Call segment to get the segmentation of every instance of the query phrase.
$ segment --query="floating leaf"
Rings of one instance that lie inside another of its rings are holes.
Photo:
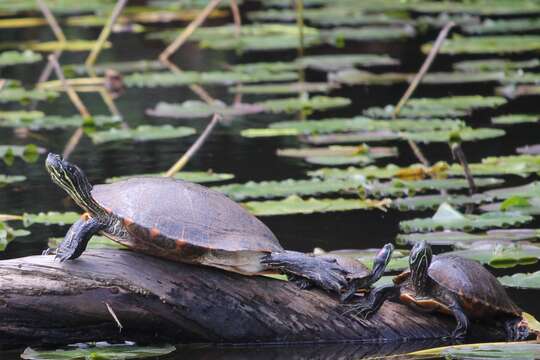
[[[138,60],[134,61],[104,63],[96,64],[93,68],[97,75],[104,75],[107,69],[111,69],[121,73],[141,72],[145,73],[153,71],[162,70],[167,68],[164,64],[156,60]],[[87,75],[87,69],[84,65],[70,64],[62,66],[65,72],[72,72],[78,75]]]
[[[104,236],[100,236],[94,235],[90,240],[86,248],[87,249],[126,249],[127,247]],[[49,238],[48,245],[49,248],[53,249],[57,248],[60,243],[65,239],[61,237],[55,238]]]
[[[536,155],[540,155],[540,144],[537,144],[533,145],[527,145],[522,147],[518,147],[516,150],[517,153],[521,154]]]
[[[281,94],[304,93],[326,93],[336,87],[329,83],[294,82],[296,83],[271,84],[255,85],[243,85],[229,88],[229,91],[233,93],[244,94]]]
[[[499,277],[498,279],[504,286],[525,289],[540,289],[540,271],[530,273],[519,273],[512,275]]]
[[[532,359],[540,357],[540,344],[521,342],[501,342],[497,343],[487,343],[477,344],[457,345],[424,350],[413,352],[406,355],[416,358],[426,358],[463,359]]]
[[[177,349],[173,346],[151,347],[146,347],[131,345],[105,345],[100,344],[93,346],[72,348],[68,350],[37,350],[27,347],[20,358],[27,360],[61,360],[84,359],[97,359],[120,360],[156,357],[169,354]]]
[[[524,215],[517,213],[488,213],[480,215],[463,215],[453,209],[449,204],[442,203],[435,215],[431,218],[417,219],[409,220],[400,222],[400,229],[406,233],[413,232],[424,232],[448,230],[462,230],[466,231],[486,229],[496,227],[507,227],[525,223],[532,220],[531,216]]]
[[[118,129],[114,128],[104,131],[97,131],[89,134],[89,135],[94,143],[99,144],[107,142],[131,140],[134,141],[147,141],[178,138],[188,136],[195,134],[195,129],[188,127],[175,127],[168,125],[158,126],[142,125],[132,129]]]
[[[287,113],[291,113],[299,111],[310,112],[335,108],[347,106],[351,104],[351,100],[347,98],[341,97],[315,96],[307,99],[305,98],[289,98],[268,100],[255,104],[261,106],[266,110],[270,112],[277,113],[283,112]]]
[[[305,56],[296,60],[296,64],[297,64],[303,67],[324,71],[335,71],[355,67],[369,67],[374,66],[397,65],[399,64],[399,60],[390,57],[386,55],[372,54],[334,54],[330,55],[317,55]]]
[[[0,174],[0,187],[6,186],[6,185],[19,182],[22,182],[26,180],[26,177],[22,175],[15,175],[15,176]]]
[[[507,35],[502,36],[463,37],[455,37],[451,39],[447,39],[443,44],[439,52],[443,54],[502,54],[527,52],[540,50],[540,36],[530,35],[517,36]],[[432,44],[426,44],[422,46],[422,52],[427,53],[431,50]]]
[[[472,60],[457,62],[453,65],[454,69],[461,71],[474,73],[479,72],[508,71],[526,69],[531,68],[535,68],[540,66],[540,59],[534,59],[519,61],[515,61],[507,59],[492,59]]]
[[[531,265],[537,263],[540,257],[540,247],[535,245],[517,242],[503,243],[499,242],[495,243],[490,243],[482,242],[477,245],[473,244],[466,250],[453,251],[452,254],[471,259],[495,268],[509,268],[521,265]]]
[[[506,135],[504,131],[500,129],[482,128],[477,128],[475,129],[466,127],[462,129],[449,131],[443,130],[433,131],[418,133],[402,133],[403,138],[417,142],[425,143],[440,142],[448,142],[457,135],[461,141],[474,141],[499,137]]]
[[[426,241],[432,245],[451,246],[458,248],[469,248],[472,244],[479,243],[503,243],[523,241],[530,241],[537,240],[540,236],[540,231],[536,229],[498,229],[494,230],[490,230],[484,233],[478,234],[473,234],[457,231],[444,231],[424,233],[399,234],[396,238],[396,243],[404,245],[413,245],[419,242]]]
[[[41,101],[48,100],[52,100],[59,96],[58,92],[47,90],[40,90],[36,89],[32,90],[27,90],[21,87],[8,87],[3,89],[0,93],[0,103],[11,102],[18,102],[27,103],[33,100],[37,100]]]
[[[400,139],[400,134],[396,132],[383,130],[377,131],[365,131],[361,132],[329,134],[321,135],[312,135],[302,138],[302,141],[312,144],[319,145],[330,144],[353,143],[385,141]],[[270,131],[275,129],[260,129]],[[292,130],[290,129],[278,129],[281,130]]]
[[[393,207],[401,211],[408,211],[413,210],[418,211],[436,208],[445,202],[455,207],[458,207],[470,204],[480,204],[486,202],[492,201],[492,197],[484,194],[462,195],[449,194],[447,195],[431,195],[411,196],[395,199],[392,203],[392,207]]]
[[[25,228],[34,224],[57,225],[65,225],[72,224],[78,220],[79,220],[81,215],[79,213],[71,212],[57,212],[51,211],[46,213],[42,212],[35,214],[23,214],[22,219]]]
[[[357,28],[343,27],[338,27],[327,30],[322,30],[321,35],[328,43],[340,46],[345,41],[387,41],[403,39],[413,37],[415,34],[415,29],[411,26],[405,25],[407,26],[368,26]]]
[[[311,148],[289,149],[277,149],[277,155],[280,156],[302,158],[309,163],[324,165],[362,164],[367,164],[379,158],[397,156],[397,149],[386,147],[371,147],[364,145],[358,146],[336,146]]]
[[[530,173],[540,172],[540,156],[536,155],[516,155],[513,156],[489,157],[482,159],[481,163],[473,163],[469,164],[472,173],[477,176],[492,175],[515,175],[524,176]],[[447,173],[450,175],[459,175],[464,173],[461,166],[457,164],[453,164],[448,168]]]
[[[51,129],[71,127],[78,127],[82,126],[91,127],[107,127],[117,125],[121,123],[121,119],[117,117],[111,116],[98,115],[85,119],[78,115],[67,117],[53,115],[49,116],[45,116],[43,113],[36,111],[32,111],[28,112],[24,111],[14,111],[10,112],[0,112],[0,127],[26,127],[32,129]]]
[[[0,252],[5,250],[8,244],[17,237],[22,237],[27,236],[31,233],[29,231],[20,229],[14,229],[10,227],[4,222],[0,222]]]
[[[294,195],[282,200],[255,201],[247,202],[241,204],[250,212],[257,216],[289,215],[292,214],[307,214],[323,212],[348,211],[364,209],[371,209],[375,208],[383,210],[388,205],[388,200],[376,201],[372,200],[348,199],[339,198],[335,199],[316,199],[312,198],[304,199]]]
[[[483,211],[516,211],[523,214],[534,215],[540,215],[540,197],[526,197],[514,196],[510,197],[503,202],[484,205],[479,208]]]
[[[218,182],[230,180],[234,178],[234,174],[222,173],[215,173],[209,170],[210,171],[182,171],[177,173],[173,176],[175,179],[179,179],[191,182],[200,183]],[[124,176],[108,178],[105,182],[110,183],[120,181],[135,177],[152,177],[163,176],[163,173],[156,173],[154,174],[143,174]]]
[[[16,47],[25,50],[25,49],[42,52],[52,52],[56,51],[73,52],[84,52],[92,50],[96,43],[95,41],[87,40],[81,40],[73,39],[64,42],[60,41],[54,41],[42,42],[32,41],[28,42],[16,43],[11,44],[5,43],[4,48]],[[103,45],[103,48],[111,48],[111,43],[106,41]]]
[[[362,185],[362,181],[346,180],[333,180],[329,181],[314,179],[301,180],[287,179],[288,180],[276,181],[248,182],[244,184],[231,184],[214,187],[212,188],[223,193],[235,200],[240,201],[247,199],[262,198],[271,198],[286,197],[292,195],[309,195],[333,193],[352,189],[356,189]]]
[[[22,52],[16,51],[5,51],[0,53],[0,67],[23,64],[29,64],[37,62],[42,60],[42,56],[39,54],[32,51],[27,50]]]
[[[479,24],[474,24],[463,26],[462,29],[465,33],[472,34],[497,34],[502,33],[502,34],[530,32],[540,30],[540,18],[525,18],[523,19],[498,19],[500,20],[487,19]]]
[[[540,121],[540,116],[536,115],[524,114],[511,114],[507,115],[503,115],[491,118],[491,122],[494,124],[509,124],[530,123],[534,123]]]
[[[0,29],[9,29],[24,28],[37,27],[42,26],[47,24],[46,19],[42,17],[24,17],[22,18],[4,18],[0,19]]]
[[[33,144],[30,144],[25,146],[9,145],[0,145],[0,158],[2,158],[7,165],[11,165],[13,163],[14,157],[18,157],[29,163],[33,163],[37,161],[40,154],[42,154],[47,150],[40,148]]]
[[[298,74],[294,72],[282,72],[278,73],[263,71],[247,73],[233,72],[203,72],[187,71],[182,73],[162,72],[134,73],[124,77],[124,83],[129,87],[169,87],[196,84],[223,84],[228,85],[236,83],[252,83],[274,81],[289,81],[298,79]]]
[[[221,102],[215,101],[211,104],[202,101],[190,100],[179,104],[173,103],[159,102],[154,109],[147,109],[146,113],[151,116],[177,118],[200,118],[212,116],[214,113],[218,113],[225,117],[232,117],[263,112],[264,110],[263,106],[255,104],[236,104],[232,106],[228,106]]]

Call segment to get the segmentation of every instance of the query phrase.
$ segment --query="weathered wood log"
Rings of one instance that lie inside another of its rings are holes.
[[[26,345],[55,344],[102,340],[131,340],[141,342],[199,343],[255,343],[360,341],[364,342],[401,341],[407,339],[435,339],[448,336],[455,325],[452,318],[416,312],[403,305],[388,302],[367,322],[342,314],[346,309],[335,297],[318,290],[301,290],[291,283],[263,277],[249,277],[204,267],[175,263],[127,251],[102,250],[87,252],[75,261],[60,263],[51,256],[34,256],[0,262],[0,346],[5,347]],[[501,339],[504,335],[502,328],[473,325],[472,332],[476,337],[483,340]],[[123,327],[121,332],[108,307],[115,313]]]

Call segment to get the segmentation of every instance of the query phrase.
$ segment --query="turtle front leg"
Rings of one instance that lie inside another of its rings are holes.
[[[303,253],[290,251],[266,254],[261,262],[269,270],[275,270],[290,276],[303,278],[326,291],[340,293],[347,285],[347,278],[348,272],[343,268],[333,259],[328,259],[307,255]],[[298,284],[300,283],[305,284],[304,280],[303,282],[294,281]]]
[[[374,289],[364,298],[352,304],[347,304],[348,310],[343,313],[346,314],[351,314],[360,316],[362,318],[366,319],[378,311],[386,300],[395,300],[399,298],[400,292],[400,288],[395,285],[388,285],[384,286],[381,286]]]
[[[59,245],[55,252],[55,260],[57,257],[61,262],[78,258],[85,250],[89,241],[92,236],[105,227],[106,226],[93,218],[86,219],[82,218],[74,223],[68,231],[63,241]],[[49,254],[53,251],[49,249],[44,252],[44,254]]]
[[[505,321],[505,327],[507,335],[507,341],[517,341],[526,340],[529,335],[529,329],[528,324],[526,320],[521,318],[513,318]]]
[[[450,304],[449,303],[449,308],[451,311],[457,322],[457,326],[452,333],[452,339],[457,340],[462,340],[466,338],[469,322],[469,321],[461,306],[459,304],[457,300]]]

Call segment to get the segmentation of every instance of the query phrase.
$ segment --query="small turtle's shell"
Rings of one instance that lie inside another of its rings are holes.
[[[104,208],[121,219],[131,233],[136,233],[139,241],[146,242],[158,242],[158,247],[172,251],[181,244],[199,249],[234,251],[246,250],[261,252],[271,252],[283,250],[273,233],[260,221],[235,202],[218,192],[196,184],[164,177],[144,177],[130,179],[110,184],[94,186],[92,192],[94,199]]]
[[[521,317],[522,310],[510,299],[505,290],[495,277],[478,262],[458,256],[452,255],[441,255],[433,258],[428,273],[431,279],[444,289],[456,294],[459,298],[463,308],[471,316],[480,318],[492,315],[505,314]],[[394,278],[394,283],[399,285],[406,281],[410,275],[410,271],[407,271]]]

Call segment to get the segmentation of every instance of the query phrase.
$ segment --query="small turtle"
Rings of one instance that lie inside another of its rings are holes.
[[[522,316],[522,310],[511,300],[503,287],[492,274],[477,262],[454,255],[439,255],[432,258],[432,251],[430,246],[426,241],[415,244],[410,254],[409,265],[410,269],[402,273],[394,278],[394,285],[383,286],[372,290],[365,301],[354,305],[359,314],[366,317],[376,312],[387,299],[398,300],[421,310],[435,311],[454,316],[458,324],[452,334],[453,339],[462,339],[466,336],[470,318],[487,321],[499,320],[504,322],[508,340],[520,340],[528,337],[528,326]]]
[[[350,273],[335,259],[321,258],[298,252],[284,250],[275,236],[265,225],[239,205],[221,193],[193,183],[164,177],[151,177],[133,178],[111,184],[92,186],[80,168],[51,153],[46,159],[46,167],[53,181],[68,193],[79,206],[87,212],[72,226],[56,250],[56,257],[62,261],[78,258],[85,250],[88,242],[94,234],[99,233],[136,251],[175,261],[213,267],[248,275],[281,272],[307,281],[327,291],[354,293],[357,287],[367,288],[381,276],[390,258],[393,247],[387,245],[375,259],[374,270],[359,280],[355,274]]]

